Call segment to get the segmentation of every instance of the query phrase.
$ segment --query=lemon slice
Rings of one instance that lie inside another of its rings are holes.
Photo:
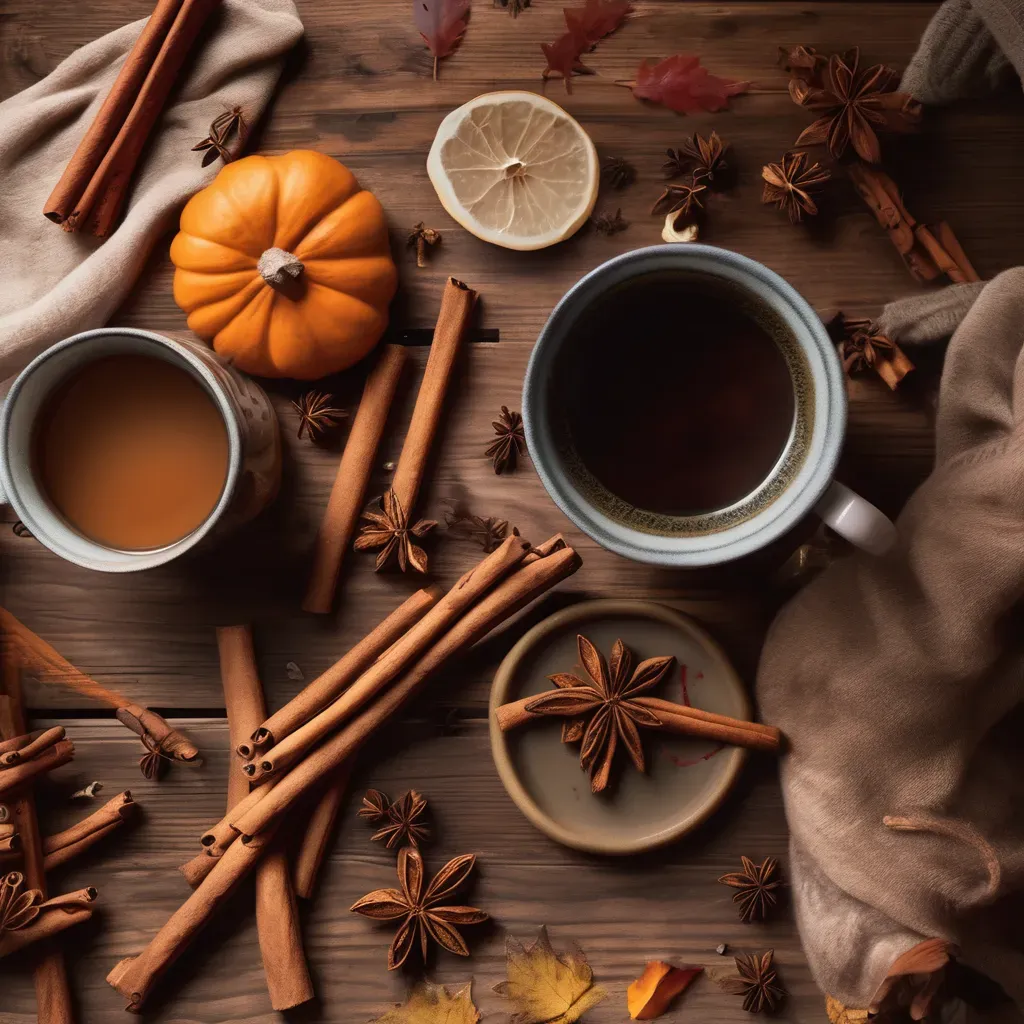
[[[474,235],[493,244],[517,250],[541,249],[561,241],[575,233],[590,216],[598,194],[599,165],[595,146],[582,127],[564,109],[542,96],[522,90],[485,93],[451,112],[440,124],[427,160],[427,172],[442,204],[452,217]]]

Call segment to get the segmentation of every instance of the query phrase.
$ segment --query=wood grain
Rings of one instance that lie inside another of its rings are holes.
[[[430,60],[414,29],[407,0],[296,0],[307,29],[268,115],[250,142],[264,152],[313,147],[344,160],[385,205],[402,280],[391,334],[432,327],[445,278],[452,273],[482,293],[474,331],[500,341],[470,344],[458,369],[419,511],[439,520],[452,505],[508,519],[534,540],[564,530],[583,556],[584,569],[526,618],[583,596],[649,597],[688,611],[712,629],[749,681],[777,594],[766,584],[797,538],[750,562],[709,573],[668,572],[628,563],[596,548],[573,529],[546,496],[527,459],[513,475],[496,477],[483,453],[501,404],[517,408],[529,350],[553,304],[576,279],[613,254],[659,241],[660,223],[648,211],[661,189],[663,152],[694,130],[716,129],[731,143],[739,174],[735,190],[713,204],[703,238],[761,260],[785,276],[823,313],[867,314],[916,288],[869,212],[841,193],[823,223],[796,229],[760,202],[760,165],[787,149],[808,118],[788,100],[775,48],[802,42],[830,51],[861,42],[866,59],[904,64],[936,5],[932,3],[759,2],[722,4],[637,0],[631,21],[586,59],[599,74],[577,81],[570,97],[556,80],[542,86],[540,44],[561,32],[561,3],[539,0],[518,19],[476,0],[464,43],[430,82]],[[265,515],[219,547],[143,575],[109,576],[74,568],[0,524],[0,592],[3,604],[80,668],[145,704],[175,712],[207,757],[200,770],[175,769],[159,786],[140,778],[137,741],[99,710],[52,686],[27,685],[38,728],[57,714],[76,744],[76,761],[56,775],[74,787],[98,777],[109,794],[130,787],[143,808],[142,819],[56,877],[57,887],[96,884],[103,908],[72,944],[72,969],[83,1022],[122,1021],[121,1000],[101,979],[120,957],[140,949],[188,892],[175,868],[197,850],[198,834],[222,812],[227,746],[214,626],[251,620],[269,704],[279,706],[416,588],[421,581],[372,573],[372,558],[346,557],[336,613],[321,620],[298,611],[312,543],[336,470],[339,446],[316,448],[295,439],[294,387],[277,382],[272,393],[288,441],[282,498]],[[489,1020],[504,1010],[492,986],[501,979],[504,930],[525,938],[546,921],[556,945],[579,939],[611,996],[587,1020],[608,1024],[625,1018],[624,989],[648,957],[714,965],[719,941],[746,952],[774,946],[790,996],[782,1021],[824,1019],[788,913],[767,927],[742,927],[716,877],[745,855],[786,857],[786,830],[773,765],[755,760],[729,804],[700,833],[655,856],[618,861],[585,857],[549,843],[516,812],[491,769],[484,717],[490,677],[522,621],[465,658],[363,756],[352,792],[371,784],[397,794],[413,784],[431,798],[440,840],[427,862],[470,850],[481,855],[474,901],[495,915],[496,927],[471,936],[472,960],[439,959],[430,976],[451,984],[475,977],[475,999]],[[600,195],[598,211],[621,208],[631,228],[609,239],[587,229],[555,249],[526,254],[489,247],[459,228],[443,213],[425,173],[426,150],[443,115],[480,92],[498,87],[542,90],[577,116],[604,155],[627,156],[640,172],[635,186]],[[980,273],[987,277],[1014,263],[1024,224],[1024,100],[1019,95],[929,112],[922,135],[887,143],[888,161],[913,213],[923,220],[948,219]],[[347,912],[355,898],[392,880],[394,855],[371,845],[349,798],[318,898],[305,912],[306,943],[321,1002],[301,1019],[358,1022],[377,1015],[402,995],[407,979],[384,970],[390,933]],[[852,383],[842,478],[894,514],[930,468],[932,370],[894,395],[873,377]],[[262,978],[250,897],[245,897],[175,969],[146,1019],[182,1022],[273,1021]],[[151,11],[151,0],[5,0],[0,18],[0,100],[37,81],[79,45]],[[728,113],[685,117],[639,103],[613,80],[631,77],[642,58],[696,51],[712,71],[753,83]],[[172,298],[167,236],[156,248],[114,323],[172,332],[186,326]],[[417,348],[379,453],[369,493],[382,493],[401,446],[427,350]],[[0,963],[0,1024],[28,1024],[35,1015],[24,963]],[[680,1015],[717,1022],[749,1020],[735,1000],[702,981],[687,993]],[[470,540],[440,530],[430,557],[437,579],[448,584],[480,555]],[[417,270],[405,234],[420,220],[444,233],[427,269]],[[47,830],[63,827],[89,810],[67,807],[57,789]],[[353,409],[362,383],[356,371],[328,385]]]

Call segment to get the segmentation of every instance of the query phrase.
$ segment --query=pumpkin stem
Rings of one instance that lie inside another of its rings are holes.
[[[303,263],[293,254],[277,247],[273,247],[264,251],[258,261],[257,268],[260,274],[267,283],[272,286],[282,286],[290,279],[296,279],[301,275],[304,269]]]

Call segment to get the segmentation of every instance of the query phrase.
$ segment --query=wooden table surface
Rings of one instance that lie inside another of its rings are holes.
[[[639,0],[629,22],[587,59],[599,75],[577,81],[572,97],[554,80],[544,90],[579,118],[603,155],[626,155],[640,171],[634,187],[599,198],[598,211],[620,208],[632,226],[610,239],[588,229],[554,249],[524,254],[487,246],[454,225],[441,209],[425,174],[425,154],[443,114],[479,93],[496,88],[542,89],[540,44],[561,32],[561,3],[540,0],[518,19],[477,0],[463,45],[432,83],[429,58],[413,26],[408,0],[297,0],[307,34],[252,145],[270,153],[311,146],[342,159],[385,204],[402,281],[394,312],[395,333],[432,327],[444,278],[453,273],[481,292],[479,334],[459,369],[423,508],[440,519],[449,500],[509,520],[534,540],[563,529],[582,553],[585,566],[546,605],[591,596],[648,597],[688,610],[721,640],[749,682],[773,599],[767,562],[699,575],[644,568],[605,553],[574,531],[544,493],[528,461],[513,475],[496,478],[483,454],[499,406],[518,407],[522,374],[535,336],[557,298],[581,275],[615,253],[659,241],[660,220],[647,214],[660,189],[663,152],[693,130],[717,129],[733,146],[740,176],[735,191],[714,204],[705,238],[763,261],[791,281],[822,312],[875,313],[883,302],[916,289],[874,218],[853,199],[818,229],[795,228],[760,201],[760,165],[780,156],[807,122],[774,64],[778,45],[806,42],[828,52],[860,43],[868,60],[905,63],[935,6],[929,3],[783,2],[720,4]],[[160,784],[143,781],[137,769],[138,743],[104,711],[52,686],[29,687],[34,719],[65,722],[78,750],[74,763],[56,774],[62,786],[100,779],[108,795],[130,786],[143,810],[140,823],[54,879],[57,890],[93,883],[102,894],[96,918],[66,943],[82,1022],[121,1021],[122,999],[102,980],[116,960],[139,950],[188,893],[175,867],[194,853],[199,832],[222,813],[228,757],[213,626],[231,621],[253,621],[263,682],[274,707],[314,677],[416,585],[409,579],[375,575],[368,558],[348,557],[336,615],[311,619],[298,611],[311,543],[334,473],[338,453],[296,441],[287,385],[273,389],[288,444],[282,497],[262,518],[213,552],[133,577],[96,574],[63,563],[35,542],[0,528],[1,602],[81,669],[165,713],[197,740],[206,761],[199,771],[175,769]],[[304,910],[306,946],[320,999],[295,1019],[355,1022],[375,1017],[403,996],[409,977],[384,969],[389,931],[347,912],[356,897],[393,879],[394,855],[371,844],[354,811],[367,784],[396,794],[413,785],[430,798],[440,833],[428,861],[474,850],[481,866],[473,901],[492,912],[496,926],[474,939],[471,960],[441,955],[428,974],[450,985],[471,979],[484,1019],[500,1019],[505,932],[527,939],[545,922],[557,947],[578,939],[610,997],[586,1018],[604,1024],[625,1019],[624,988],[650,958],[718,965],[717,944],[748,952],[773,947],[790,996],[781,1020],[820,1021],[825,1016],[788,911],[766,926],[741,926],[717,875],[738,865],[739,855],[786,857],[786,830],[774,765],[753,760],[734,796],[699,833],[656,855],[620,860],[590,858],[559,847],[535,831],[508,800],[491,765],[485,711],[490,677],[510,639],[505,634],[443,676],[363,757],[316,900]],[[1020,97],[1008,96],[928,113],[922,135],[887,147],[910,209],[924,220],[946,217],[985,278],[1015,263],[1024,227],[1024,121]],[[243,895],[168,976],[146,1012],[152,1021],[270,1021],[249,897]],[[854,382],[842,477],[893,514],[928,470],[933,445],[926,387],[893,394],[874,378]],[[30,85],[81,44],[151,10],[150,0],[5,0],[0,11],[0,99]],[[631,77],[641,58],[697,51],[712,71],[754,83],[727,113],[686,117],[639,103],[611,81]],[[180,332],[185,319],[172,300],[167,240],[158,245],[116,324]],[[740,1003],[705,980],[694,986],[668,1020],[743,1021]],[[0,1022],[35,1020],[26,961],[0,963]],[[386,487],[385,461],[396,458],[427,349],[421,347],[379,456],[372,492]],[[436,542],[431,563],[446,584],[480,556],[471,542],[448,535]],[[417,270],[404,236],[420,219],[445,233],[429,268]],[[45,822],[59,827],[83,812],[55,799]],[[359,381],[338,381],[338,395],[351,400]]]

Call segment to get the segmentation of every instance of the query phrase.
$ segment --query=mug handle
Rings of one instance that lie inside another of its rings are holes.
[[[872,554],[880,555],[888,551],[895,542],[897,535],[896,527],[889,518],[871,503],[838,481],[833,481],[823,497],[819,501],[815,507],[816,512],[826,524],[854,545]]]

